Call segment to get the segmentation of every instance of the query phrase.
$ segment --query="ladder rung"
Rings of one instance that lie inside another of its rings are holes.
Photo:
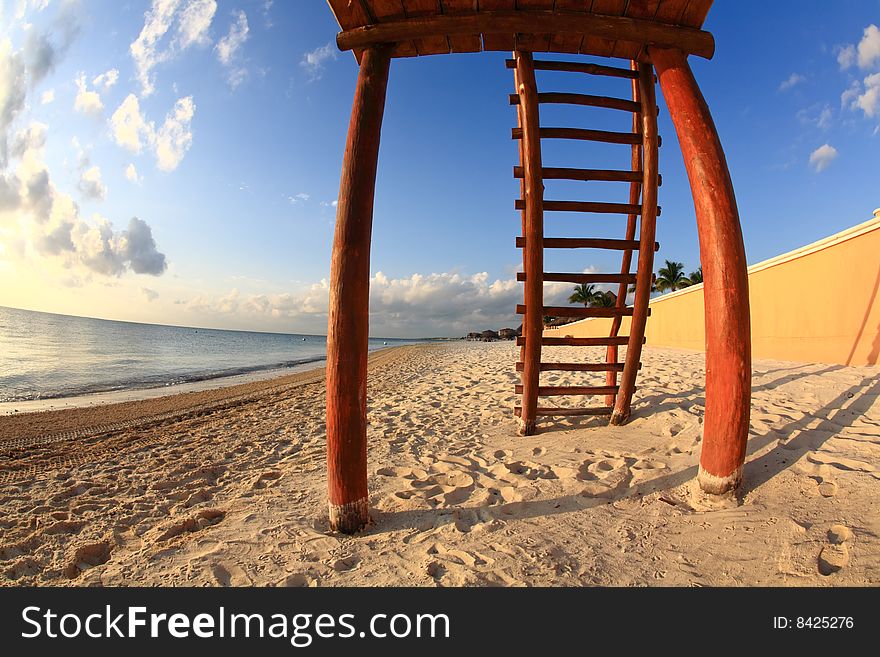
[[[542,178],[546,180],[552,179],[563,180],[596,181],[623,182],[629,182],[642,183],[643,172],[637,171],[570,168],[548,167],[542,167]],[[523,166],[514,166],[514,177],[520,179],[524,177]],[[658,174],[658,186],[662,185],[662,176]]]
[[[638,79],[638,72],[627,69],[582,62],[554,61],[544,60],[533,60],[535,70],[542,70],[576,72],[588,74],[631,79]],[[511,59],[506,59],[506,67],[509,69],[516,69],[515,60]]]
[[[547,104],[567,104],[596,107],[622,110],[637,113],[641,111],[641,104],[634,101],[610,97],[585,94],[553,92],[544,92],[537,95],[538,103]],[[520,105],[520,99],[519,94],[509,94],[509,101],[511,105]]]
[[[624,363],[579,363],[552,362],[548,363],[539,363],[539,371],[566,371],[589,372],[605,372],[609,371],[622,372],[624,368]],[[524,371],[524,362],[516,362],[516,371],[520,372]],[[639,369],[641,369],[641,363],[639,363]]]
[[[642,136],[636,133],[628,132],[617,132],[577,128],[540,128],[539,135],[541,139],[569,139],[635,145],[642,144]],[[521,139],[523,135],[523,128],[512,128],[512,139]]]
[[[595,416],[612,415],[613,407],[576,408],[554,407],[538,407],[536,411],[536,415],[541,416]],[[515,406],[514,411],[516,417],[521,417],[522,411],[521,406]]]
[[[596,169],[566,168],[552,167],[542,167],[542,178],[546,180],[552,179],[567,180],[592,181],[627,182],[641,183],[643,176],[641,171],[610,170]],[[514,166],[514,177],[519,179],[524,177],[523,166]],[[657,187],[662,186],[662,174],[658,174]]]
[[[629,336],[615,336],[613,337],[587,337],[577,338],[555,337],[541,337],[541,343],[544,346],[590,346],[627,345],[629,340]],[[519,335],[516,340],[516,346],[525,346],[525,338]],[[645,343],[646,339],[643,336],[642,343]]]
[[[641,205],[633,204],[577,201],[550,201],[544,200],[543,205],[543,211],[578,212],[608,214],[617,214],[640,215],[642,211]],[[521,199],[516,199],[515,204],[515,210],[525,210],[525,202]],[[661,208],[657,205],[657,216],[661,215]]]
[[[543,282],[567,282],[579,284],[586,283],[586,284],[613,283],[619,284],[624,283],[636,283],[637,279],[637,274],[609,274],[605,273],[599,274],[583,273],[543,272]],[[522,282],[526,280],[526,272],[517,272],[517,281]]]
[[[619,386],[539,386],[538,391],[538,396],[563,396],[568,395],[577,396],[604,395],[616,394],[619,390]],[[515,394],[522,394],[524,388],[520,383],[515,386]]]
[[[616,308],[618,307],[582,307],[560,306],[542,306],[542,315],[557,317],[601,318],[632,316],[634,309],[630,307]],[[516,314],[526,314],[526,306],[521,304],[516,306]],[[650,307],[648,310],[650,316]]]
[[[550,238],[544,237],[543,242],[543,248],[590,248],[616,250],[639,250],[641,243],[637,240],[607,239],[599,238]],[[516,237],[516,244],[517,248],[524,248],[526,241],[526,237]],[[653,249],[658,252],[660,245],[656,241]]]

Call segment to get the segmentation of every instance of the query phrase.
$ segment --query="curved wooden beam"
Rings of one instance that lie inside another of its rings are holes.
[[[631,401],[635,388],[635,380],[638,372],[642,347],[649,309],[649,303],[653,277],[653,260],[656,229],[658,177],[658,155],[659,143],[653,68],[648,64],[640,64],[638,84],[642,110],[640,117],[643,140],[642,167],[643,174],[641,204],[640,246],[637,264],[637,277],[630,331],[624,368],[611,419],[611,424],[618,425],[623,423],[629,418]]]
[[[380,138],[390,61],[387,50],[368,47],[362,56],[343,161],[331,266],[327,351],[327,460],[330,528],[349,534],[359,531],[368,524],[366,425],[366,398],[369,310],[370,249],[374,194]]]
[[[706,342],[706,398],[699,480],[702,490],[719,495],[738,486],[745,457],[750,413],[751,367],[749,296],[746,258],[735,196],[723,149],[707,104],[688,64],[686,55],[677,50],[650,48],[649,53],[658,71],[659,81],[678,136],[694,199],[704,279]]]
[[[711,60],[715,47],[713,35],[703,30],[626,17],[591,14],[557,13],[552,11],[518,10],[514,11],[486,11],[465,15],[436,15],[409,18],[404,20],[367,25],[339,32],[336,39],[338,48],[343,51],[419,39],[458,35],[491,34],[580,34],[614,41],[622,40],[639,44],[676,48]]]
[[[523,136],[521,143],[521,163],[524,171],[521,188],[524,200],[523,233],[525,244],[523,251],[525,280],[524,287],[525,312],[522,331],[525,342],[521,357],[524,364],[522,379],[522,408],[520,431],[521,435],[533,435],[536,429],[536,418],[539,389],[540,364],[543,323],[543,192],[541,145],[537,88],[531,52],[515,52],[517,93],[520,99],[519,110]]]

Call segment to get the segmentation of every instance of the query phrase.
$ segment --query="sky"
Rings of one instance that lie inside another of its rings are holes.
[[[323,0],[127,0],[0,0],[0,305],[59,313],[174,325],[325,334],[329,267],[341,162],[357,73],[355,58],[334,46],[338,25]],[[880,0],[763,2],[716,2],[704,26],[717,40],[712,61],[691,57],[692,67],[713,113],[732,173],[750,265],[871,219],[880,197]],[[514,241],[522,221],[514,206],[520,187],[511,172],[519,157],[509,129],[516,125],[512,73],[503,66],[508,53],[481,53],[393,60],[379,158],[371,262],[371,334],[378,337],[454,336],[519,324],[513,309],[523,294],[514,277],[522,262]],[[657,262],[682,261],[688,273],[700,265],[692,198],[673,127],[660,94],[661,186]],[[630,155],[626,146],[546,141],[544,165],[627,169]],[[623,237],[626,217],[547,213],[546,236]],[[629,130],[630,115],[616,110],[543,105],[542,125]],[[541,91],[569,91],[629,98],[628,81],[544,71],[537,80]],[[627,184],[548,181],[545,199],[627,202]],[[547,256],[548,271],[618,272],[619,253],[580,250]],[[545,289],[546,304],[563,302],[571,286],[557,285]]]

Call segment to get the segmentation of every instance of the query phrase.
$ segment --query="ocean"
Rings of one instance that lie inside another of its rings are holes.
[[[0,307],[0,403],[27,400],[51,399],[102,392],[159,387],[268,370],[289,368],[323,360],[326,355],[326,336],[272,333],[179,327],[87,318]],[[417,342],[413,340],[382,338],[370,340],[370,350]]]

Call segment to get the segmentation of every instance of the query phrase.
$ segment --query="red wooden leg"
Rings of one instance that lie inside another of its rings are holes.
[[[369,305],[370,249],[374,193],[379,146],[390,60],[386,50],[366,49],[362,56],[343,163],[332,256],[327,347],[327,459],[330,527],[347,534],[357,532],[369,522],[367,491],[366,399]]]
[[[652,48],[648,50],[658,73],[660,85],[679,139],[694,199],[704,278],[706,342],[706,397],[702,451],[698,478],[703,491],[719,494],[737,487],[741,478],[749,427],[751,376],[750,324],[747,264],[735,196],[723,150],[707,104],[701,93],[685,56],[679,50]]]

